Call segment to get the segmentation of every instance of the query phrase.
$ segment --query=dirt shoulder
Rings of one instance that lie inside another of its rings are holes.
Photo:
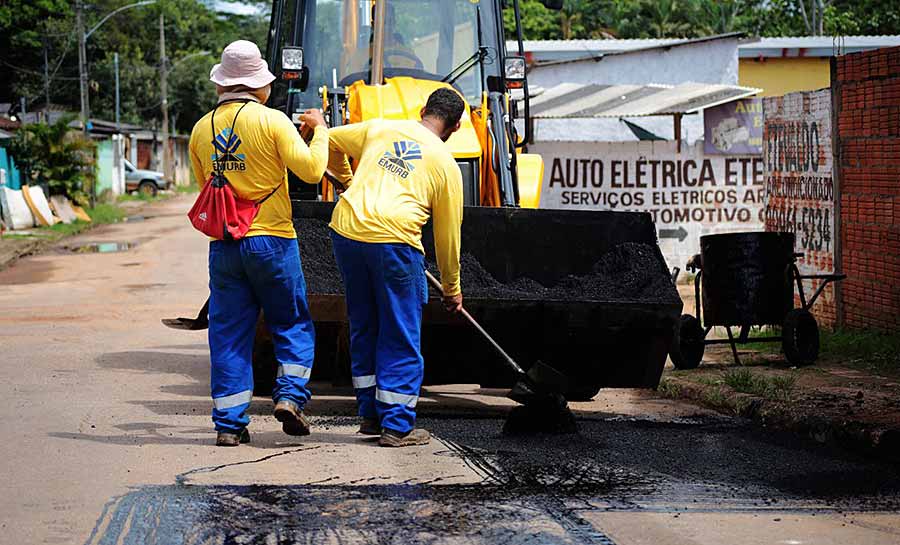
[[[152,200],[125,200],[112,204],[100,204],[95,208],[87,210],[93,221],[89,223],[80,221],[70,224],[60,224],[50,227],[36,227],[31,229],[19,231],[7,231],[0,239],[0,272],[22,257],[39,254],[63,239],[82,233],[101,225],[116,223],[139,215],[146,206],[172,198],[178,194],[171,193]]]
[[[762,426],[795,432],[823,443],[831,443],[900,461],[900,374],[872,372],[854,361],[824,355],[816,365],[800,368],[791,367],[780,354],[741,350],[742,365],[735,365],[728,346],[708,347],[703,364],[695,370],[676,370],[667,366],[659,390],[667,397],[692,401],[709,408],[751,419]]]

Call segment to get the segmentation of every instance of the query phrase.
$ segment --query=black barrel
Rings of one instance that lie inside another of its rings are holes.
[[[701,236],[703,324],[709,326],[773,325],[781,325],[785,315],[793,306],[793,287],[790,274],[790,266],[793,260],[795,234],[783,232],[744,232]]]

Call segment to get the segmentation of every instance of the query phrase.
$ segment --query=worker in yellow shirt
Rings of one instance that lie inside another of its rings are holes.
[[[362,420],[360,433],[380,436],[380,446],[409,446],[429,443],[428,431],[415,428],[415,409],[424,373],[420,344],[422,308],[427,299],[422,228],[431,215],[433,219],[436,257],[443,285],[444,306],[457,313],[462,307],[459,262],[463,202],[461,173],[445,142],[459,127],[464,108],[462,97],[448,87],[432,92],[421,112],[421,121],[376,120],[329,129],[330,145],[335,158],[330,163],[337,178],[349,185],[336,205],[330,222],[335,257],[344,282],[350,328],[352,379]],[[346,155],[358,161],[355,174],[351,180]]]
[[[309,110],[300,118],[315,131],[308,147],[291,121],[283,112],[265,107],[274,80],[255,43],[239,40],[225,47],[221,63],[212,68],[210,80],[215,83],[219,98],[216,108],[197,122],[192,132],[189,145],[194,176],[202,184],[214,170],[214,160],[238,197],[259,202],[258,212],[246,236],[238,240],[212,240],[209,247],[210,298],[209,303],[209,339],[211,367],[212,418],[218,433],[217,446],[234,446],[249,441],[247,409],[253,393],[252,352],[257,320],[261,307],[272,336],[279,367],[273,394],[275,417],[281,422],[284,433],[305,436],[311,431],[302,410],[310,395],[307,385],[313,363],[315,334],[309,311],[288,190],[286,168],[290,168],[303,182],[319,183],[328,162],[328,132],[320,110]]]

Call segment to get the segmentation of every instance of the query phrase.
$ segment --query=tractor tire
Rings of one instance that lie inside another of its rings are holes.
[[[793,309],[786,314],[782,329],[782,348],[788,362],[796,366],[802,366],[809,365],[815,362],[819,353],[820,341],[818,324],[813,315],[805,309]]]
[[[703,329],[699,320],[691,315],[684,313],[681,317],[678,332],[669,355],[675,368],[680,370],[697,368],[702,361],[705,350],[704,340],[705,336]]]

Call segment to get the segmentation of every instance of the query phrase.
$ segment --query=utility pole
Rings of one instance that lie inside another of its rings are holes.
[[[76,0],[76,32],[78,40],[79,71],[80,91],[82,132],[86,135],[88,131],[89,105],[87,70],[86,49],[85,44],[87,37],[84,29],[83,0]]]
[[[168,71],[165,44],[164,15],[160,13],[159,27],[160,37],[160,79],[161,101],[162,123],[162,133],[163,147],[162,158],[163,166],[162,171],[168,180],[173,179],[170,175],[169,144],[169,123],[168,108],[167,81]]]
[[[120,121],[120,93],[119,70],[119,59],[118,52],[114,52],[115,89],[115,120],[117,132],[121,132]]]
[[[44,115],[44,121],[49,123],[50,93],[49,71],[48,64],[47,40],[45,35],[43,38],[44,75],[45,108]]]

